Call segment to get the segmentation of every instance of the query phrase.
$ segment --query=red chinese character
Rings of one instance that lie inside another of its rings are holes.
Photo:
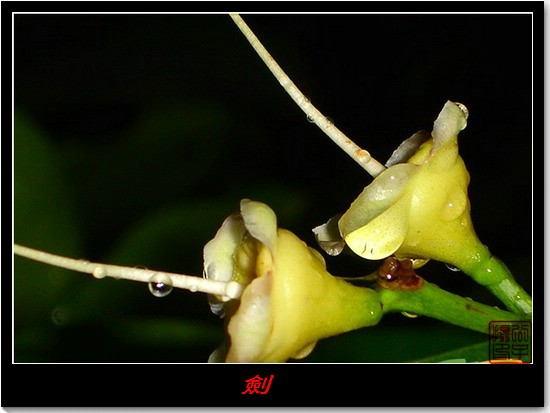
[[[274,375],[272,375],[268,378],[263,378],[258,375],[250,379],[246,380],[246,389],[240,394],[268,394]]]

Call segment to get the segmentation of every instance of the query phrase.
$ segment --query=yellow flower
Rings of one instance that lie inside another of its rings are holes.
[[[240,300],[223,303],[220,297],[211,297],[210,302],[214,312],[226,317],[227,342],[212,354],[209,361],[244,362],[283,362],[291,358],[302,358],[310,353],[318,340],[358,328],[376,324],[383,315],[378,295],[374,290],[354,286],[329,274],[322,256],[289,231],[277,228],[276,217],[273,211],[263,203],[243,199],[240,213],[227,218],[213,240],[206,245],[204,250],[205,278],[227,281],[233,280],[246,285]]]
[[[469,175],[463,161],[458,152],[457,134],[466,127],[467,109],[461,104],[448,101],[436,120],[430,137],[426,132],[419,132],[402,144],[390,159],[388,168],[369,184],[337,222],[339,234],[355,253],[367,259],[375,260],[394,255],[401,259],[407,258],[434,259],[448,263],[467,272],[490,255],[487,249],[476,236],[470,217],[470,204],[467,193]],[[420,140],[424,134],[427,139],[405,163],[396,163],[395,158],[399,158],[401,152],[406,151],[407,143]],[[322,225],[314,230],[323,245]]]

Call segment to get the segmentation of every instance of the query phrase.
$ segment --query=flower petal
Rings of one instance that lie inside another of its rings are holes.
[[[340,233],[338,226],[338,222],[342,215],[341,213],[329,219],[326,223],[316,227],[312,230],[319,245],[326,253],[332,256],[339,255],[345,247],[345,242]]]
[[[244,223],[249,233],[256,239],[268,246],[273,254],[274,250],[277,238],[277,219],[275,213],[270,207],[263,203],[254,201],[247,199],[243,199],[240,204],[241,214],[244,220]]]
[[[430,133],[426,131],[422,130],[417,132],[407,139],[401,143],[388,160],[385,165],[386,167],[390,167],[397,164],[407,162],[417,151],[422,144],[430,139],[431,137]]]
[[[213,239],[206,244],[203,250],[204,269],[203,274],[204,278],[212,280],[228,282],[234,279],[235,260],[235,256],[241,246],[246,230],[243,220],[238,214],[233,214],[225,220]],[[208,299],[212,312],[220,317],[224,317],[224,311],[225,305],[221,298],[209,295]]]
[[[466,127],[468,112],[464,104],[447,101],[434,124],[432,135],[434,139],[434,150],[438,150],[441,146],[456,143],[458,134],[461,131]]]
[[[226,342],[223,342],[218,348],[212,352],[208,359],[208,363],[224,363],[228,350]]]
[[[254,279],[245,290],[241,298],[241,304],[238,310],[233,316],[229,322],[227,330],[231,338],[231,345],[225,362],[234,362],[239,363],[256,361],[263,351],[272,331],[273,317],[271,306],[271,294],[272,274],[267,274],[259,278]]]
[[[408,182],[413,173],[417,171],[419,166],[411,164],[397,164],[387,169],[383,172],[369,185],[361,193],[342,217],[338,223],[341,235],[347,240],[348,235],[366,225],[375,218],[386,211],[402,196]]]
[[[234,257],[243,239],[246,229],[242,218],[237,214],[233,214],[225,220],[213,239],[206,244],[203,250],[204,266],[204,277],[208,279],[227,282],[232,280],[234,268]]]
[[[366,259],[373,260],[383,259],[391,255],[398,250],[407,236],[408,226],[408,216],[410,208],[410,203],[403,200],[405,202],[399,202],[395,204],[390,208],[365,225],[346,235],[345,240],[347,245],[358,255]]]

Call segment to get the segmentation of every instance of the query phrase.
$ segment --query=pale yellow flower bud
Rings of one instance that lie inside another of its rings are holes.
[[[400,258],[429,258],[449,263],[466,271],[488,257],[489,252],[476,236],[470,217],[470,204],[467,192],[469,174],[458,152],[457,135],[466,126],[467,110],[463,105],[448,101],[435,122],[431,136],[406,163],[398,163],[391,166],[376,178],[358,197],[338,222],[339,231],[348,246],[357,254],[365,258],[375,260],[394,255]]]
[[[217,313],[223,305],[225,311],[228,343],[215,352],[210,361],[243,362],[283,362],[291,358],[302,358],[310,353],[318,340],[362,327],[376,324],[383,314],[378,295],[374,290],[354,286],[329,274],[322,256],[289,231],[277,228],[275,214],[265,204],[244,200],[241,204],[241,214],[228,218],[214,239],[205,248],[205,277],[235,281],[247,284],[239,302],[231,301],[224,304],[217,300],[212,303]]]

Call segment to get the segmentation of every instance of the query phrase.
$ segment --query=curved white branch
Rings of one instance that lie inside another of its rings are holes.
[[[321,130],[343,150],[372,176],[375,177],[381,173],[385,168],[382,164],[372,157],[368,151],[359,147],[341,131],[327,118],[318,110],[309,101],[280,67],[252,31],[238,14],[229,14],[255,50],[282,86],[295,102],[306,114],[309,120],[316,124]]]
[[[16,244],[14,244],[14,253],[20,256],[44,263],[70,270],[90,274],[97,278],[112,277],[118,279],[123,279],[148,283],[151,282],[152,276],[168,278],[172,287],[221,296],[228,300],[231,299],[236,299],[241,296],[243,289],[242,285],[233,281],[228,282],[209,280],[201,277],[136,268],[127,267],[97,263],[93,263],[85,260],[74,259],[48,253],[38,250]]]

